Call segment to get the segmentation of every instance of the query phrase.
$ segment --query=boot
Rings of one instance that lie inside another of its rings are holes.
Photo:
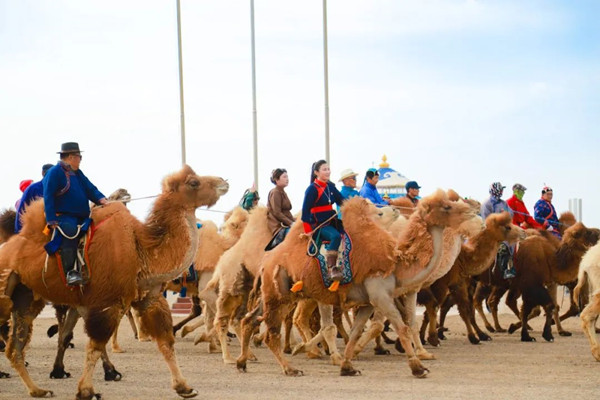
[[[329,275],[330,278],[334,281],[340,281],[344,278],[341,270],[337,265],[337,261],[338,253],[337,251],[328,251],[326,255],[326,259]]]
[[[512,267],[512,262],[511,258],[510,249],[505,245],[501,243],[497,256],[496,261],[496,265],[498,265],[503,275],[504,279],[509,279],[514,277],[515,275],[514,267]]]
[[[83,284],[83,281],[80,272],[77,270],[76,265],[77,258],[76,249],[66,248],[65,250],[64,248],[60,250],[61,260],[62,258],[63,269],[66,275],[66,282],[68,286],[78,286]]]

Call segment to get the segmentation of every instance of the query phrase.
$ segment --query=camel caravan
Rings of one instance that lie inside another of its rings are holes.
[[[116,341],[116,330],[124,314],[128,316],[137,339],[155,341],[170,371],[173,389],[182,398],[195,397],[199,392],[189,385],[179,368],[174,347],[177,331],[184,337],[196,330],[194,344],[207,343],[209,353],[220,353],[225,364],[235,364],[238,371],[247,372],[249,362],[257,359],[250,346],[266,343],[286,376],[304,375],[284,354],[305,354],[310,358],[321,358],[325,351],[342,376],[360,375],[355,360],[373,340],[376,354],[389,354],[382,344],[386,341],[405,354],[412,376],[423,379],[431,372],[425,361],[437,358],[424,345],[441,346],[446,312],[456,304],[471,344],[492,340],[492,333],[521,331],[520,341],[534,341],[528,322],[544,310],[543,339],[553,342],[552,323],[561,336],[569,336],[560,321],[581,311],[582,326],[596,360],[600,361],[600,347],[594,326],[600,312],[600,230],[587,227],[567,212],[561,218],[560,238],[550,231],[519,228],[508,211],[480,217],[481,203],[440,189],[414,203],[403,197],[381,207],[358,195],[340,202],[344,228],[338,254],[326,247],[332,242],[316,235],[319,225],[309,233],[300,214],[287,226],[271,228],[268,207],[259,204],[248,208],[236,207],[227,214],[220,228],[213,221],[197,221],[196,208],[214,206],[230,185],[221,177],[199,176],[188,166],[162,179],[162,189],[144,223],[135,218],[124,204],[131,197],[126,191],[116,192],[109,202],[91,208],[91,225],[82,246],[85,284],[68,286],[60,258],[45,251],[52,238],[47,234],[44,199],[34,200],[20,217],[8,209],[0,215],[0,328],[7,358],[32,397],[53,396],[52,390],[40,387],[29,375],[24,353],[33,333],[33,322],[48,302],[57,307],[58,325],[52,330],[58,333],[57,354],[51,378],[69,378],[62,362],[78,318],[83,319],[88,343],[76,395],[77,400],[97,397],[92,378],[97,361],[101,357],[106,380],[120,380],[121,374],[109,360],[106,347],[112,336],[112,352],[123,351]],[[191,313],[175,325],[163,292],[183,290],[194,300]],[[513,249],[514,276],[506,279],[497,263],[503,248]],[[498,304],[505,293],[507,306],[515,313],[515,321],[507,330],[498,323]],[[559,316],[558,285],[573,288],[569,312]],[[237,358],[230,353],[230,340],[239,340],[241,350]],[[390,341],[384,329],[389,325],[397,335],[396,341]],[[16,235],[13,228],[15,218],[21,218],[23,229]],[[485,315],[482,303],[488,303],[494,324]],[[419,328],[417,305],[424,306],[423,320]],[[302,340],[295,344],[294,326]],[[36,363],[34,351],[28,363]],[[478,326],[478,313],[485,329]],[[344,349],[337,348],[342,337]]]

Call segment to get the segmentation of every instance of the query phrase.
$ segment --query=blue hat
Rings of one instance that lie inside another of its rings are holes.
[[[421,188],[416,181],[410,181],[406,183],[405,188],[406,190],[413,189],[419,189]]]
[[[55,165],[51,164],[44,164],[42,167],[42,175],[45,176],[45,175],[49,169],[53,167]]]

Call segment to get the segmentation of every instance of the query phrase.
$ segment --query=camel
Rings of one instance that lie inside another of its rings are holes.
[[[564,331],[560,324],[556,294],[557,285],[562,285],[574,281],[578,275],[581,258],[588,248],[595,244],[600,236],[600,229],[588,229],[583,223],[579,222],[565,230],[562,241],[547,231],[542,231],[542,236],[532,236],[522,242],[515,258],[516,277],[512,280],[507,299],[507,304],[516,314],[517,310],[516,298],[521,294],[523,302],[519,314],[520,322],[511,324],[508,331],[512,333],[521,327],[521,341],[528,342],[536,341],[530,335],[527,328],[527,322],[532,311],[538,305],[543,307],[546,312],[546,318],[542,335],[545,340],[550,341],[554,340],[551,329],[551,325],[553,318],[561,336],[570,336],[569,332]]]
[[[419,336],[416,320],[416,310],[417,294],[422,288],[426,288],[447,273],[453,265],[461,250],[461,245],[466,238],[472,238],[484,229],[483,221],[478,215],[464,222],[457,228],[448,228],[444,230],[442,258],[438,268],[430,274],[429,278],[423,282],[420,287],[416,287],[412,290],[408,291],[398,298],[396,303],[401,312],[405,323],[410,326],[417,355],[422,359],[434,359],[434,355],[426,351]],[[378,338],[383,333],[384,321],[382,314],[376,312],[369,330],[361,337],[356,346],[355,353],[359,353],[373,337]],[[469,199],[459,200],[462,198],[454,191],[449,189],[448,194],[450,201],[465,201],[476,213],[480,208],[480,203]],[[375,348],[375,354],[390,354],[384,349],[379,341]],[[396,348],[401,349],[400,341],[396,340]],[[395,235],[399,235],[402,231],[389,231]]]
[[[596,336],[595,325],[600,313],[600,242],[589,249],[582,258],[579,268],[578,279],[578,283],[574,290],[574,299],[578,302],[584,286],[588,288],[588,295],[590,300],[581,313],[581,320],[583,330],[590,343],[592,355],[598,361],[600,361],[600,344]]]
[[[187,295],[192,297],[194,305],[189,315],[173,327],[174,334],[183,327],[182,337],[193,331],[194,327],[184,325],[201,314],[201,309],[199,305],[201,300],[206,303],[205,312],[205,319],[207,330],[211,331],[216,309],[216,294],[212,291],[204,291],[207,284],[211,279],[216,266],[223,253],[234,245],[240,238],[248,222],[249,216],[248,212],[241,207],[236,207],[226,215],[220,231],[212,221],[200,221],[201,225],[198,234],[198,249],[194,261],[194,266],[197,276],[197,280],[185,285],[187,289]],[[167,290],[180,292],[186,281],[182,278],[167,284]]]
[[[264,249],[272,236],[267,223],[267,208],[263,206],[257,206],[250,211],[248,222],[239,240],[219,258],[212,278],[203,291],[203,295],[213,292],[218,286],[218,297],[216,303],[216,315],[215,320],[217,336],[220,343],[224,364],[235,363],[235,359],[230,355],[227,343],[227,334],[230,320],[233,319],[233,326],[240,339],[239,322],[246,312],[246,306],[254,278],[258,274],[262,258],[265,253]],[[210,336],[211,332],[196,338],[196,343]]]
[[[499,269],[493,269],[491,264],[488,270],[476,277],[477,284],[473,298],[474,306],[482,319],[488,331],[493,332],[506,332],[507,330],[500,325],[498,317],[498,306],[502,297],[508,291],[511,281],[504,279]],[[573,290],[575,282],[565,284],[569,288],[570,298],[570,309],[560,316],[560,321],[578,314],[579,310],[573,298]],[[564,235],[564,231],[577,222],[573,213],[567,211],[562,213],[559,218],[561,235]],[[494,323],[493,327],[487,319],[483,311],[482,302],[486,298]],[[526,229],[527,236],[541,236],[540,231],[533,229]],[[516,315],[519,316],[517,311]]]
[[[492,214],[487,217],[485,223],[485,229],[471,240],[463,244],[457,259],[448,273],[433,283],[428,290],[430,295],[425,304],[427,317],[423,321],[429,324],[429,333],[427,341],[434,345],[439,344],[436,324],[437,306],[443,304],[450,293],[458,305],[459,313],[467,328],[469,341],[473,344],[477,344],[482,340],[492,340],[489,336],[479,328],[475,320],[474,311],[469,293],[470,279],[486,270],[496,255],[501,242],[505,241],[512,243],[524,237],[524,230],[512,224],[512,219],[508,211],[500,214]],[[443,329],[442,323],[439,329]]]
[[[66,288],[60,275],[55,257],[47,257],[43,247],[49,238],[42,232],[45,225],[42,199],[33,203],[24,215],[25,224],[22,232],[10,239],[0,250],[0,324],[11,318],[11,328],[6,354],[26,386],[31,397],[42,397],[53,392],[36,386],[25,367],[23,351],[30,339],[33,320],[42,309],[46,300],[75,307],[84,320],[89,338],[83,372],[78,384],[77,398],[87,400],[95,396],[92,379],[94,367],[125,308],[131,306],[140,311],[142,324],[154,339],[170,370],[173,388],[179,396],[186,398],[197,396],[197,392],[187,384],[179,369],[174,351],[171,314],[165,299],[160,296],[164,283],[180,275],[192,262],[197,244],[195,209],[201,206],[212,206],[228,189],[228,183],[219,177],[200,177],[187,164],[181,170],[166,177],[162,183],[162,190],[144,224],[139,221],[120,202],[94,208],[92,213],[94,236],[89,246],[89,262],[91,278],[88,284],[79,290]]]
[[[333,304],[345,307],[359,306],[341,364],[341,374],[349,376],[358,374],[351,364],[356,342],[365,324],[375,309],[379,310],[388,318],[407,349],[408,362],[414,376],[425,377],[428,372],[412,349],[410,328],[404,325],[394,302],[396,296],[420,284],[437,268],[441,259],[443,230],[447,226],[455,227],[475,214],[467,204],[450,201],[444,191],[438,190],[435,194],[421,200],[417,210],[411,217],[399,242],[385,230],[375,223],[367,201],[359,197],[347,200],[342,207],[344,227],[352,239],[353,249],[350,256],[353,269],[353,279],[349,284],[341,286],[337,292],[331,292],[324,286],[316,260],[306,254],[308,240],[302,233],[302,224],[294,224],[284,242],[263,257],[262,274],[256,282],[261,285],[263,318],[267,326],[266,343],[275,356],[286,375],[298,376],[303,373],[290,365],[281,352],[280,343],[280,331],[282,321],[294,302],[302,298],[312,298],[318,301],[321,318],[321,332],[327,343],[331,352],[336,353],[335,330],[331,316]],[[245,372],[250,334],[260,321],[256,318],[262,307],[257,307],[244,318],[242,332],[242,353],[237,361],[238,369]],[[303,290],[294,293],[290,291],[293,282],[303,281]]]

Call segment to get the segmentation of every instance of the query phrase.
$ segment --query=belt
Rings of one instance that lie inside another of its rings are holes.
[[[319,206],[311,208],[311,213],[315,214],[320,212],[331,211],[333,210],[331,204],[327,204],[329,205]]]

